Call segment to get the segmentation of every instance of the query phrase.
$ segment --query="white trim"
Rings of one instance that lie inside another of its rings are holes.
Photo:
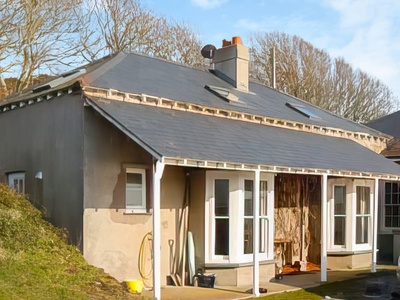
[[[253,293],[257,298],[260,294],[259,289],[259,259],[260,261],[259,252],[259,238],[260,240],[259,231],[259,226],[260,204],[260,169],[254,171],[254,178],[253,185],[254,183],[253,192],[253,250]]]
[[[373,220],[373,228],[372,232],[373,236],[372,245],[372,257],[371,272],[376,272],[377,252],[377,242],[378,222],[378,199],[379,183],[379,179],[375,179],[374,186],[374,191]]]
[[[348,187],[345,181],[338,179],[333,179],[333,183],[328,185],[328,197],[327,218],[329,221],[327,225],[328,233],[328,251],[338,251],[345,250],[351,242],[348,238],[351,234],[348,232],[351,224],[348,224],[349,222],[351,210],[349,206],[347,198],[348,198]],[[345,245],[334,245],[335,227],[335,187],[344,187],[346,192],[344,202],[345,200],[346,209],[344,218],[345,218]]]
[[[146,177],[146,169],[140,168],[133,168],[127,167],[129,168],[125,168],[126,181],[125,184],[125,213],[146,213],[147,211],[147,202],[146,193],[147,187],[146,182],[147,184]],[[142,179],[141,196],[141,204],[139,205],[128,205],[128,185],[127,178],[128,174],[140,174]]]
[[[252,180],[254,185],[254,172],[228,171],[206,171],[206,188],[205,211],[205,263],[210,264],[223,263],[221,264],[232,263],[251,263],[253,260],[253,254],[244,254],[244,180]],[[226,179],[230,181],[229,191],[230,189],[229,216],[230,223],[229,230],[229,255],[223,256],[214,254],[215,244],[214,186],[215,179]],[[268,220],[268,234],[266,238],[267,246],[265,253],[258,253],[259,260],[273,260],[273,241],[274,237],[273,232],[274,228],[273,224],[274,220],[274,174],[260,172],[260,181],[267,181],[267,216],[264,218]]]
[[[327,216],[327,187],[328,183],[327,178],[327,174],[323,174],[321,179],[321,282],[326,282],[327,280]]]
[[[253,171],[259,168],[261,172],[274,173],[272,174],[282,173],[304,175],[308,174],[311,175],[321,175],[326,174],[332,177],[346,178],[371,179],[377,178],[385,180],[400,181],[400,176],[388,174],[380,173],[365,172],[345,170],[339,170],[304,167],[294,167],[270,165],[260,165],[245,163],[206,160],[174,157],[166,157],[164,160],[166,165],[177,166],[181,166],[201,168],[224,170],[247,171]]]
[[[153,172],[153,224],[153,267],[153,297],[157,300],[161,299],[161,227],[160,229],[161,223],[160,203],[161,199],[161,180],[165,166],[163,162],[157,161],[154,167]]]
[[[352,208],[353,210],[352,214],[353,238],[353,242],[351,250],[354,251],[372,250],[373,231],[372,222],[374,210],[374,181],[370,180],[355,179],[353,182],[353,204]],[[369,203],[369,214],[365,215],[358,215],[358,217],[365,216],[369,216],[368,233],[368,243],[358,244],[356,242],[356,230],[357,208],[357,195],[356,191],[357,187],[368,187],[370,192]]]
[[[13,189],[19,193],[21,194],[25,194],[25,172],[13,172],[7,174],[8,180],[8,185]],[[15,186],[15,181],[17,181],[17,186]],[[21,186],[22,184],[22,188]]]

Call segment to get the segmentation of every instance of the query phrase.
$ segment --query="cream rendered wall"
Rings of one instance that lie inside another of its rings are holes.
[[[147,167],[147,197],[150,203],[152,202],[152,192],[151,188],[152,176],[152,156],[127,137],[119,130],[88,107],[85,113],[84,178],[83,247],[84,257],[90,264],[102,268],[112,276],[121,281],[127,279],[140,279],[138,268],[139,251],[142,240],[146,233],[152,231],[152,214],[125,214],[125,179],[123,166],[127,164],[132,165],[139,165]],[[161,182],[161,266],[162,284],[166,284],[166,277],[169,273],[170,253],[169,240],[176,242],[178,217],[183,201],[185,186],[185,173],[183,168],[166,166]],[[149,246],[145,254],[150,258],[150,250]],[[146,266],[150,267],[150,259]],[[151,280],[147,283],[151,284]]]
[[[196,270],[204,266],[205,260],[205,252],[204,254],[205,246],[205,180],[205,170],[198,170],[191,173],[190,177],[191,181],[190,197],[191,196],[190,202],[189,219],[189,230],[192,232],[193,236],[195,251],[195,266]]]
[[[141,279],[138,268],[140,247],[145,234],[152,231],[152,214],[125,214],[124,209],[100,209],[86,208],[84,214],[84,251],[86,260],[91,264],[104,269],[108,273],[120,281],[127,279]],[[180,208],[182,204],[184,193],[184,178],[185,174],[181,168],[169,167],[167,165],[161,183],[161,266],[162,284],[166,284],[166,278],[170,271],[170,250],[169,241],[173,240],[174,246],[177,245],[177,227]],[[151,270],[151,251],[150,242],[146,241],[144,255],[142,257],[145,262],[145,270]],[[152,280],[151,275],[147,283],[151,286]]]

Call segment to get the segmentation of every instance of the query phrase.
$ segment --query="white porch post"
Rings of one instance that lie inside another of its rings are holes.
[[[160,193],[161,179],[164,169],[164,164],[161,160],[156,162],[155,170],[153,170],[153,297],[157,300],[161,299],[161,243],[160,220]]]
[[[260,295],[259,288],[259,215],[260,207],[259,209],[260,203],[260,171],[258,168],[254,173],[254,186],[253,191],[254,189],[253,198],[253,293],[256,297]]]
[[[371,272],[376,272],[377,251],[377,237],[378,217],[378,207],[379,187],[379,179],[375,178],[374,194],[373,205],[373,216],[372,245],[372,257]]]
[[[327,174],[323,174],[321,179],[321,224],[322,222],[321,231],[321,282],[326,282],[327,280],[327,220],[328,216],[327,215]]]

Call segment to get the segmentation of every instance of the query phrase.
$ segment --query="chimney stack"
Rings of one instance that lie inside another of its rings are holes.
[[[241,91],[248,92],[249,90],[249,49],[243,45],[240,37],[233,37],[231,41],[223,40],[222,43],[222,48],[217,49],[214,57],[213,58],[214,67],[217,75],[222,75],[218,73],[221,73],[226,76],[220,76],[225,80]]]

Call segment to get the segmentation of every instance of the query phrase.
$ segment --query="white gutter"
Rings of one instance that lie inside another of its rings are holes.
[[[378,208],[379,188],[379,179],[375,178],[374,196],[373,203],[373,218],[372,247],[372,257],[371,272],[376,272],[377,252],[377,237],[378,217]]]
[[[259,287],[259,235],[259,229],[260,195],[260,170],[258,169],[254,171],[254,176],[253,191],[254,189],[253,198],[253,293],[256,297],[260,296]]]
[[[338,170],[317,168],[299,167],[278,166],[270,165],[261,165],[220,161],[215,161],[198,159],[194,159],[171,157],[163,157],[165,165],[178,166],[182,166],[199,168],[228,170],[251,171],[258,169],[262,172],[273,173],[282,173],[302,175],[321,175],[326,174],[329,176],[353,178],[371,179],[378,178],[384,180],[400,181],[400,175],[356,171],[344,170]]]
[[[323,174],[321,180],[321,282],[326,282],[327,280],[327,220],[328,218],[327,213],[327,174]]]
[[[153,297],[157,300],[161,299],[161,231],[160,227],[161,223],[160,218],[160,202],[161,180],[163,173],[165,165],[162,159],[156,161],[156,164],[153,168]]]

